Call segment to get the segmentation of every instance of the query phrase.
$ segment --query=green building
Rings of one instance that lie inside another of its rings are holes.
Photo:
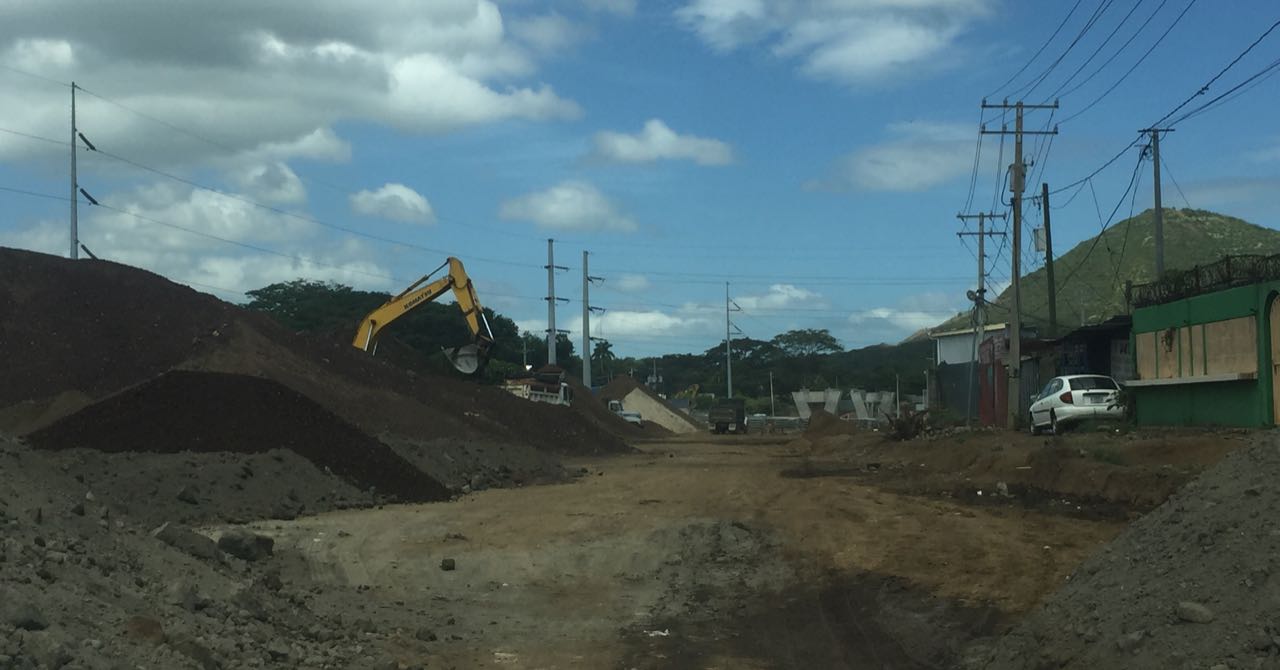
[[[1168,275],[1166,280],[1133,288],[1133,348],[1137,378],[1126,383],[1133,393],[1137,422],[1142,425],[1213,425],[1255,427],[1276,425],[1280,410],[1276,405],[1276,375],[1280,370],[1280,309],[1276,299],[1280,292],[1280,257],[1239,256],[1226,258],[1214,264]]]

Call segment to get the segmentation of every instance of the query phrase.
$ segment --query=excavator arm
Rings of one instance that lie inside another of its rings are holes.
[[[375,351],[379,333],[397,319],[423,304],[433,301],[451,289],[473,338],[471,343],[444,352],[454,366],[463,373],[472,374],[483,368],[493,343],[493,336],[472,282],[458,258],[450,257],[441,267],[423,277],[367,315],[360,325],[353,342],[354,346],[366,351]],[[448,271],[446,275],[428,283],[433,274],[447,265]]]

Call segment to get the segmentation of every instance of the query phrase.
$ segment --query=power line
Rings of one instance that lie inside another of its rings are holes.
[[[1008,79],[985,97],[991,98],[994,97],[1003,89],[1010,84],[1026,70],[1045,50],[1049,45],[1057,36],[1081,4],[1083,0],[1077,0],[1050,36],[1045,41],[1031,58]],[[965,211],[969,211],[967,207]]]
[[[1104,224],[1102,232],[1093,239],[1084,256],[1058,285],[1057,290],[1062,291],[1070,281],[1082,267],[1102,239],[1124,200],[1134,188],[1142,163],[1142,157],[1139,156],[1127,188]]]
[[[1173,183],[1176,189],[1184,201],[1188,209],[1194,209],[1185,195],[1178,182],[1169,168],[1167,161],[1161,155],[1161,163],[1165,172]]]
[[[1177,124],[1195,117],[1207,111],[1213,106],[1252,82],[1260,83],[1263,79],[1259,77],[1269,77],[1280,65],[1279,58],[1260,71],[1219,95],[1198,107],[1189,111],[1175,119],[1170,125]]]
[[[1133,42],[1146,28],[1155,17],[1164,7],[1169,0],[1162,0],[1156,8],[1129,38],[1126,42],[1119,47],[1112,55],[1097,68],[1074,86],[1062,93],[1063,96],[1070,95],[1084,86],[1109,66],[1122,53],[1130,46]]]
[[[1277,20],[1237,56],[1195,92],[1169,112],[1154,123],[1149,125],[1150,128],[1160,128],[1171,117],[1196,98],[1206,93],[1213,84],[1224,75],[1250,52],[1264,39],[1280,26],[1280,20]],[[1176,121],[1167,125],[1176,125]],[[1183,116],[1179,120],[1187,117]]]
[[[1137,0],[1129,11],[1106,37],[1101,44],[1098,45],[1090,56],[1079,65],[1075,71],[1065,80],[1058,87],[1049,97],[1055,98],[1090,64],[1102,51],[1111,40],[1128,21],[1138,8],[1146,0]]]
[[[1080,31],[1053,63],[1038,77],[1013,93],[1014,97],[1029,97],[1039,85],[1043,83],[1062,61],[1091,29],[1112,4],[1114,0],[1103,0]]]
[[[1131,75],[1164,40],[1181,21],[1197,0],[1189,0],[1188,4],[1156,41],[1126,72],[1098,97],[1073,114],[1063,119],[1059,124],[1065,124],[1087,112],[1104,99]]]
[[[0,68],[7,71],[32,78],[63,87],[69,88],[71,84],[67,82],[63,82],[49,77],[0,63]]]

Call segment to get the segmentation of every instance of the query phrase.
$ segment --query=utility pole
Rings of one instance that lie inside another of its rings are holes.
[[[588,389],[592,388],[591,354],[590,317],[591,313],[603,313],[606,309],[592,306],[589,301],[589,285],[598,281],[602,282],[603,278],[590,275],[588,271],[588,251],[584,250],[582,264],[583,276],[582,293],[583,313],[582,317],[583,321],[582,340],[583,380],[584,384]]]
[[[1012,266],[1011,275],[1013,300],[1010,323],[1011,332],[1008,359],[1008,384],[1006,396],[1008,407],[1008,427],[1015,429],[1021,425],[1021,411],[1022,394],[1020,386],[1021,346],[1021,298],[1020,287],[1021,263],[1022,193],[1025,186],[1025,165],[1023,157],[1023,135],[1053,135],[1058,133],[1057,126],[1051,131],[1024,131],[1024,110],[1029,109],[1058,109],[1058,103],[1037,105],[1029,105],[1019,101],[1011,106],[1007,100],[1000,104],[988,105],[984,100],[982,109],[1014,109],[1016,114],[1015,129],[1015,152],[1014,161],[1010,168],[1010,185],[1013,234],[1011,248]],[[984,128],[980,131],[984,134],[1009,134],[1007,127],[998,131],[988,131]]]
[[[770,369],[769,376],[769,383],[771,402],[771,408],[770,417],[776,417],[776,411],[774,390],[773,377],[773,373]]]
[[[1139,132],[1150,134],[1151,142],[1154,180],[1154,210],[1155,266],[1157,279],[1163,279],[1165,266],[1164,259],[1164,242],[1162,196],[1161,192],[1160,153],[1159,145],[1160,133],[1173,132],[1173,128],[1147,128]]]
[[[731,328],[735,328],[730,319],[730,313],[733,311],[741,311],[740,307],[730,299],[729,292],[729,282],[725,282],[725,308],[726,330],[725,350],[726,352],[726,375],[728,399],[733,397],[732,375],[731,342]]]
[[[979,357],[979,345],[985,330],[985,239],[989,236],[1003,236],[1003,232],[987,231],[985,225],[988,219],[999,218],[1004,219],[1008,214],[979,212],[978,214],[958,214],[957,218],[963,221],[976,218],[978,222],[978,232],[957,232],[958,237],[973,236],[978,237],[978,250],[977,254],[978,270],[977,287],[971,298],[974,303],[974,326],[972,350],[972,358],[969,366],[968,383],[966,394],[966,426],[970,425],[974,409],[973,394],[974,377]]]
[[[546,299],[548,303],[548,326],[547,333],[548,355],[548,365],[557,365],[556,344],[559,332],[556,327],[556,306],[558,302],[568,302],[568,299],[556,298],[554,276],[557,269],[567,270],[569,268],[562,266],[556,266],[554,262],[554,239],[548,238],[548,263],[546,267],[548,274],[548,295]]]
[[[70,146],[71,150],[70,163],[70,243],[69,258],[76,261],[79,256],[78,225],[78,193],[77,156],[78,146],[75,98],[76,85],[73,80],[71,84],[71,139]]]
[[[1043,220],[1045,243],[1045,263],[1048,288],[1048,308],[1050,327],[1050,337],[1056,337],[1057,331],[1056,288],[1053,262],[1054,262],[1051,231],[1051,216],[1050,211],[1049,188],[1048,183],[1042,183],[1041,205],[1043,210]]]

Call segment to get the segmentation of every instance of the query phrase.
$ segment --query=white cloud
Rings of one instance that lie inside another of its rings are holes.
[[[204,291],[211,287],[233,291],[251,290],[272,283],[301,278],[329,280],[369,289],[387,289],[392,284],[372,250],[358,240],[335,241],[318,233],[317,226],[295,217],[278,214],[210,192],[161,184],[103,197],[102,202],[113,209],[82,207],[79,230],[81,241],[98,257],[147,269]],[[58,254],[67,252],[67,226],[65,221],[42,221],[0,232],[0,244]],[[279,250],[284,256],[262,252],[239,245]]]
[[[245,164],[309,154],[344,161],[349,151],[332,135],[335,124],[352,121],[388,125],[412,133],[442,133],[465,127],[514,119],[541,121],[578,118],[582,109],[537,78],[538,54],[513,37],[498,5],[491,0],[434,0],[428,3],[327,1],[308,4],[304,13],[291,5],[244,0],[180,4],[160,14],[147,2],[82,3],[71,0],[46,0],[7,7],[0,28],[0,63],[62,80],[74,78],[89,90],[189,130],[212,143],[168,129],[84,92],[79,97],[79,126],[99,146],[151,165],[200,165],[241,156]],[[0,106],[0,125],[43,136],[63,137],[68,92],[37,81],[15,77],[9,94],[24,104]],[[46,151],[39,143],[0,141],[0,160],[26,159]],[[216,29],[174,33],[174,25],[212,26]],[[555,37],[544,27],[543,44]]]
[[[275,162],[250,166],[232,173],[232,177],[240,187],[257,200],[269,203],[282,204],[296,204],[306,201],[306,191],[301,181],[289,166],[282,162]]]
[[[993,0],[857,0],[812,2],[804,0],[691,0],[674,12],[678,21],[716,51],[727,52],[755,44],[764,44],[778,57],[797,60],[802,72],[815,78],[854,84],[877,83],[922,69],[954,64],[958,39],[973,22],[992,13]]]
[[[733,162],[733,151],[731,145],[719,140],[675,133],[660,119],[650,119],[638,134],[632,135],[609,131],[600,132],[595,135],[593,157],[609,161],[625,163],[642,163],[660,160],[690,160],[702,165],[724,165]]]
[[[516,38],[538,53],[547,54],[557,53],[576,45],[591,36],[592,32],[585,26],[570,20],[558,14],[553,13],[520,19],[512,23],[511,32]]]
[[[70,43],[64,40],[38,39],[17,39],[3,57],[3,61],[23,70],[64,71],[75,65],[77,60],[74,49]]]
[[[505,219],[530,221],[543,229],[559,231],[589,231],[634,232],[638,227],[634,220],[619,211],[616,205],[594,186],[583,181],[569,180],[542,191],[527,194],[505,202],[501,205],[500,216]]]
[[[934,326],[953,316],[963,308],[962,301],[948,294],[934,292],[904,297],[896,307],[879,307],[850,314],[846,321],[854,328],[848,340],[865,344],[900,341],[920,330]]]
[[[857,150],[839,159],[833,171],[826,179],[808,183],[807,187],[816,189],[914,192],[923,191],[969,173],[973,165],[973,128],[959,123],[892,123],[887,130],[893,139]]]
[[[428,224],[435,224],[436,218],[433,209],[426,198],[411,188],[399,183],[388,183],[375,191],[363,190],[349,196],[353,211],[361,215],[388,219],[396,221]]]
[[[637,4],[637,0],[582,0],[582,3],[590,10],[610,13],[622,16],[631,16],[635,11]]]
[[[819,293],[791,284],[773,284],[763,294],[751,294],[734,296],[733,300],[744,310],[775,310],[781,308],[810,307],[819,307],[825,304],[825,300]]]
[[[651,283],[646,276],[638,274],[622,274],[611,282],[614,288],[620,291],[627,292],[641,292],[647,290],[651,287]]]

